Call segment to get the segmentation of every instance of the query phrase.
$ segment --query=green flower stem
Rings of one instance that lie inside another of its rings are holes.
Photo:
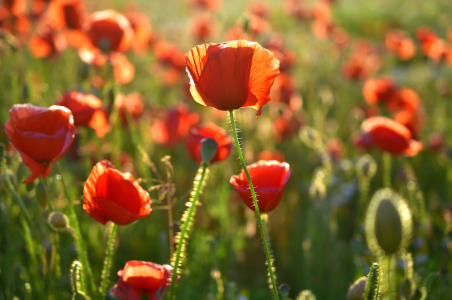
[[[271,282],[274,299],[279,300],[277,287],[276,285],[274,273],[272,260],[270,255],[268,242],[266,236],[266,232],[264,229],[263,224],[259,210],[258,204],[251,177],[249,173],[241,150],[240,145],[237,134],[237,132],[233,110],[229,110],[229,114],[235,145],[237,149],[238,154],[242,166],[247,178],[252,196],[258,225],[260,230],[263,244],[267,262],[268,272]]]
[[[72,219],[72,223],[75,229],[76,237],[76,241],[77,251],[79,255],[81,262],[83,266],[82,272],[89,285],[89,290],[91,292],[86,294],[93,295],[93,299],[97,299],[96,291],[96,287],[92,273],[87,254],[84,244],[80,228],[77,217],[71,198],[67,189],[63,174],[60,165],[57,160],[56,165],[57,169],[60,175],[64,194],[69,206],[70,214]],[[83,291],[86,292],[84,285],[83,275],[81,282]]]
[[[4,176],[5,181],[8,189],[13,198],[16,203],[20,208],[22,215],[25,219],[30,229],[25,229],[31,231],[35,240],[38,243],[37,252],[40,261],[45,265],[45,258],[43,253],[41,244],[41,240],[38,229],[33,222],[24,203],[21,198],[16,192],[8,174],[4,157],[1,161],[1,166]]]
[[[101,299],[105,299],[109,276],[111,265],[112,258],[114,253],[114,244],[115,236],[117,229],[117,224],[112,222],[112,226],[110,232],[106,251],[103,268],[101,278],[100,295]]]
[[[383,183],[384,187],[391,187],[391,176],[392,162],[392,158],[390,153],[386,151],[383,151],[382,154],[383,174]]]
[[[206,174],[207,170],[207,165],[203,164],[201,167],[201,173],[193,194],[192,193],[193,197],[187,210],[184,212],[183,219],[185,219],[178,240],[177,248],[175,253],[173,257],[173,268],[172,272],[171,283],[169,291],[169,300],[175,299],[175,289],[177,278],[178,270],[180,265],[183,258],[183,253],[186,247],[185,240],[191,228],[197,205],[197,202],[202,189]]]

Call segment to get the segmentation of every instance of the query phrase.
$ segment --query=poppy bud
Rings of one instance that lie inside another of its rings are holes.
[[[413,288],[411,281],[408,279],[404,279],[400,285],[399,290],[400,294],[404,296],[405,299],[412,299],[411,296],[412,296]]]
[[[56,231],[64,231],[70,228],[69,223],[68,217],[63,213],[61,212],[55,211],[51,213],[50,214],[48,218],[48,222],[52,229]]]
[[[27,84],[24,84],[22,90],[22,97],[26,103],[27,100],[28,101],[30,94],[29,88]]]
[[[412,221],[410,212],[407,204],[395,192],[388,188],[384,188],[376,192],[370,202],[366,218],[366,231],[367,243],[374,254],[378,256],[395,254],[401,249],[405,248],[411,238],[412,230]]]
[[[215,155],[217,151],[218,147],[218,143],[212,138],[205,138],[201,140],[201,155],[203,164],[207,165],[209,162]]]
[[[26,166],[26,165],[21,162],[22,163],[19,163],[16,173],[17,178],[18,182],[22,182],[29,176],[29,172],[27,167]]]
[[[358,160],[356,164],[356,172],[358,177],[360,178],[362,177],[371,178],[375,176],[377,169],[377,165],[374,159],[371,155],[367,154],[366,154],[361,157]]]
[[[367,282],[367,277],[363,276],[355,281],[350,287],[347,294],[347,300],[360,300],[364,299]]]
[[[44,209],[46,209],[48,202],[48,193],[47,188],[42,180],[39,180],[38,184],[35,187],[36,198],[40,206]]]
[[[290,290],[290,286],[287,284],[281,284],[278,289],[278,292],[282,300],[284,300],[288,297]]]
[[[301,292],[300,292],[297,297],[296,299],[299,300],[316,300],[316,298],[314,294],[309,290],[305,290]]]

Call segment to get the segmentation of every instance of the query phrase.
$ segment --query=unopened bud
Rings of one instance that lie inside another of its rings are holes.
[[[56,211],[49,214],[48,221],[49,225],[51,226],[53,230],[58,231],[63,231],[67,230],[70,226],[69,225],[69,221],[66,215],[61,212]]]
[[[281,300],[286,300],[289,294],[290,290],[290,286],[287,284],[281,284],[278,289],[278,290],[280,297]]]
[[[357,279],[350,287],[347,294],[347,300],[362,300],[364,299],[367,282],[367,277],[362,277],[358,279]]]
[[[367,154],[366,154],[361,157],[358,160],[356,164],[356,171],[358,178],[364,177],[371,178],[375,176],[377,169],[377,165],[374,159],[371,155]]]
[[[309,290],[305,290],[301,292],[300,292],[296,299],[297,300],[316,300],[316,298],[314,294]]]
[[[400,217],[398,212],[396,208],[393,203],[389,200],[382,200],[377,210],[375,221],[375,232],[378,243],[381,248],[387,255],[396,253],[399,249],[402,238],[402,226]]]
[[[218,148],[218,144],[214,139],[210,138],[205,138],[201,140],[201,151],[202,163],[204,164],[208,164],[213,157],[214,157],[216,153]]]
[[[19,164],[16,173],[18,182],[22,182],[27,178],[29,173],[30,173],[29,169],[22,162],[20,163]]]
[[[48,193],[47,188],[42,180],[39,180],[38,184],[35,187],[36,198],[40,206],[44,209],[46,209],[48,202]]]

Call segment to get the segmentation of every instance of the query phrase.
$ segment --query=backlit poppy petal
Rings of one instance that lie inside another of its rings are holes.
[[[231,110],[249,106],[256,109],[260,115],[261,107],[270,100],[269,92],[275,78],[279,73],[279,62],[271,52],[263,48],[259,44],[242,40],[238,40],[217,44],[206,44],[197,46],[192,49],[186,55],[187,72],[190,78],[190,90],[195,101],[203,105],[215,107],[220,110]]]

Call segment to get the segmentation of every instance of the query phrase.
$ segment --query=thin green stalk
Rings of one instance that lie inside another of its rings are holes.
[[[6,166],[5,160],[3,157],[1,160],[1,166],[4,176],[5,181],[8,189],[13,198],[16,203],[20,208],[22,215],[25,219],[27,223],[30,228],[34,238],[38,244],[37,251],[39,258],[40,262],[42,262],[45,266],[45,258],[42,249],[41,245],[41,241],[38,230],[31,218],[25,205],[20,196],[16,192],[12,183],[9,177]]]
[[[71,198],[67,189],[62,171],[59,163],[57,160],[56,165],[57,169],[61,177],[63,192],[68,203],[69,208],[73,226],[74,226],[76,233],[76,241],[77,251],[79,254],[83,267],[82,272],[86,276],[82,276],[82,281],[81,279],[82,286],[82,290],[86,292],[84,285],[83,277],[88,281],[90,294],[88,295],[92,295],[94,299],[97,299],[96,290],[96,286],[93,277],[88,258],[81,233],[81,232],[77,217]]]
[[[185,240],[191,228],[196,210],[197,204],[198,199],[202,189],[206,174],[207,170],[207,165],[203,164],[201,167],[201,173],[197,179],[197,183],[194,191],[192,200],[188,202],[190,204],[184,214],[182,218],[184,222],[178,239],[177,248],[172,260],[173,269],[172,272],[171,283],[169,291],[169,300],[175,299],[175,289],[179,267],[183,258],[183,253],[186,246],[185,244]]]
[[[391,187],[391,171],[392,167],[391,162],[392,164],[392,158],[390,153],[386,151],[383,151],[382,154],[383,174],[383,183],[384,187]]]
[[[256,215],[257,220],[260,231],[266,257],[269,277],[270,277],[273,293],[274,299],[279,300],[277,288],[273,269],[273,265],[269,250],[269,247],[259,210],[258,204],[251,177],[249,173],[241,150],[240,145],[238,138],[233,110],[230,110],[229,113],[230,120],[235,144],[242,167],[246,174],[252,196]]]
[[[111,262],[114,252],[114,242],[115,236],[117,229],[117,224],[113,222],[110,232],[106,251],[103,268],[101,278],[100,295],[101,299],[105,299],[109,276],[111,266]]]

